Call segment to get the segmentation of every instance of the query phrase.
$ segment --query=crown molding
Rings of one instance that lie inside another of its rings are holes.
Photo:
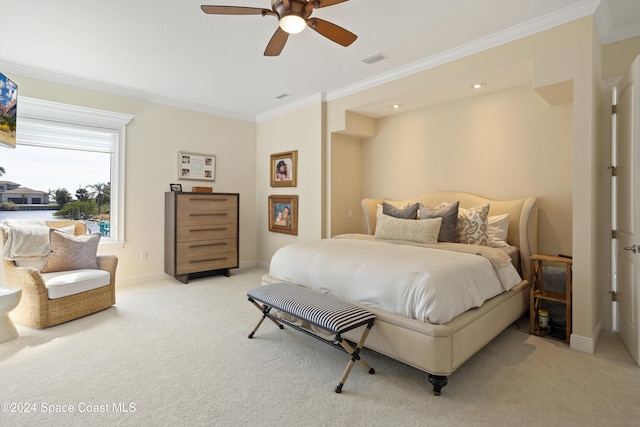
[[[75,77],[10,63],[0,61],[0,66],[5,72],[12,73],[25,77],[32,78],[49,82],[102,93],[134,99],[147,102],[220,116],[238,120],[254,122],[256,118],[252,115],[242,114],[198,104],[183,101],[116,86],[86,80]]]
[[[315,105],[326,101],[326,97],[324,92],[320,92],[306,97],[296,101],[294,101],[276,109],[273,109],[261,114],[256,116],[256,122],[258,122],[274,118],[288,113],[311,105]]]
[[[327,92],[327,102],[349,95],[423,71],[496,47],[587,16],[594,14],[601,0],[584,0],[576,4],[513,27],[494,33],[470,43],[465,44],[402,67],[397,68],[390,71],[339,89]]]

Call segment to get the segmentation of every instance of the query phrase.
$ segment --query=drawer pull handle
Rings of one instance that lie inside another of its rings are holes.
[[[195,244],[188,246],[191,248],[205,247],[212,246],[224,246],[228,244],[225,242],[220,242],[218,243],[199,244]]]
[[[230,199],[224,198],[220,198],[200,197],[190,197],[189,200],[192,201],[200,201],[219,202],[226,202]]]
[[[226,216],[229,214],[225,213],[190,213],[192,214],[188,214],[193,217],[202,216]]]
[[[212,231],[223,231],[227,230],[227,227],[218,227],[216,228],[197,229],[190,229],[189,232],[195,232]]]
[[[189,261],[189,263],[196,264],[194,263],[199,263],[215,261],[220,261],[228,259],[226,257],[222,257],[220,258],[216,258],[201,260],[197,260]]]

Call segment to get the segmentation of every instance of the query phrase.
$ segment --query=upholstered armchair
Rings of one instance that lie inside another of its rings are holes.
[[[118,258],[113,255],[88,255],[95,258],[96,263],[88,268],[66,269],[75,262],[73,252],[88,239],[93,239],[93,235],[86,235],[87,231],[86,225],[80,221],[62,221],[45,221],[46,226],[57,230],[51,233],[51,255],[46,256],[41,264],[3,258],[4,270],[7,286],[22,288],[22,297],[18,307],[10,314],[15,322],[36,328],[43,328],[59,324],[98,312],[115,304],[115,277]],[[0,227],[0,248],[6,244],[9,237],[7,229]],[[72,225],[73,236],[67,237],[64,232],[56,231],[63,229],[69,234]],[[65,259],[65,251],[70,252],[71,261]],[[94,242],[93,254],[97,249],[97,242]]]

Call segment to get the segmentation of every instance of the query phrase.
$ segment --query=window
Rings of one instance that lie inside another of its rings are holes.
[[[109,236],[104,236],[103,241],[122,244],[124,240],[124,172],[125,134],[126,126],[133,117],[129,115],[80,107],[23,97],[18,98],[17,145],[25,154],[29,154],[40,162],[32,167],[33,176],[43,172],[49,175],[50,187],[34,189],[34,194],[28,196],[38,198],[37,190],[52,191],[64,187],[75,200],[78,188],[100,184],[110,184],[110,201]],[[90,165],[93,170],[91,174],[82,173],[82,166]],[[9,169],[2,179],[10,177]],[[83,177],[92,180],[93,182],[82,181]],[[8,170],[10,165],[2,164]]]

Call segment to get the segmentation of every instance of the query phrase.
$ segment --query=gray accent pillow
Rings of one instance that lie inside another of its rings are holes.
[[[51,228],[50,235],[51,252],[42,271],[42,273],[86,269],[97,269],[97,250],[101,236],[100,232],[87,235],[76,236],[59,231]]]
[[[403,207],[404,208],[399,208],[387,202],[383,202],[383,214],[391,216],[396,218],[407,219],[417,219],[417,212],[419,208],[419,204],[417,203]]]
[[[445,205],[441,205],[436,208],[422,205],[418,212],[418,219],[422,220],[442,217],[442,222],[438,237],[438,242],[447,242],[458,243],[458,235],[457,222],[459,206],[459,201],[455,202],[456,203]]]

